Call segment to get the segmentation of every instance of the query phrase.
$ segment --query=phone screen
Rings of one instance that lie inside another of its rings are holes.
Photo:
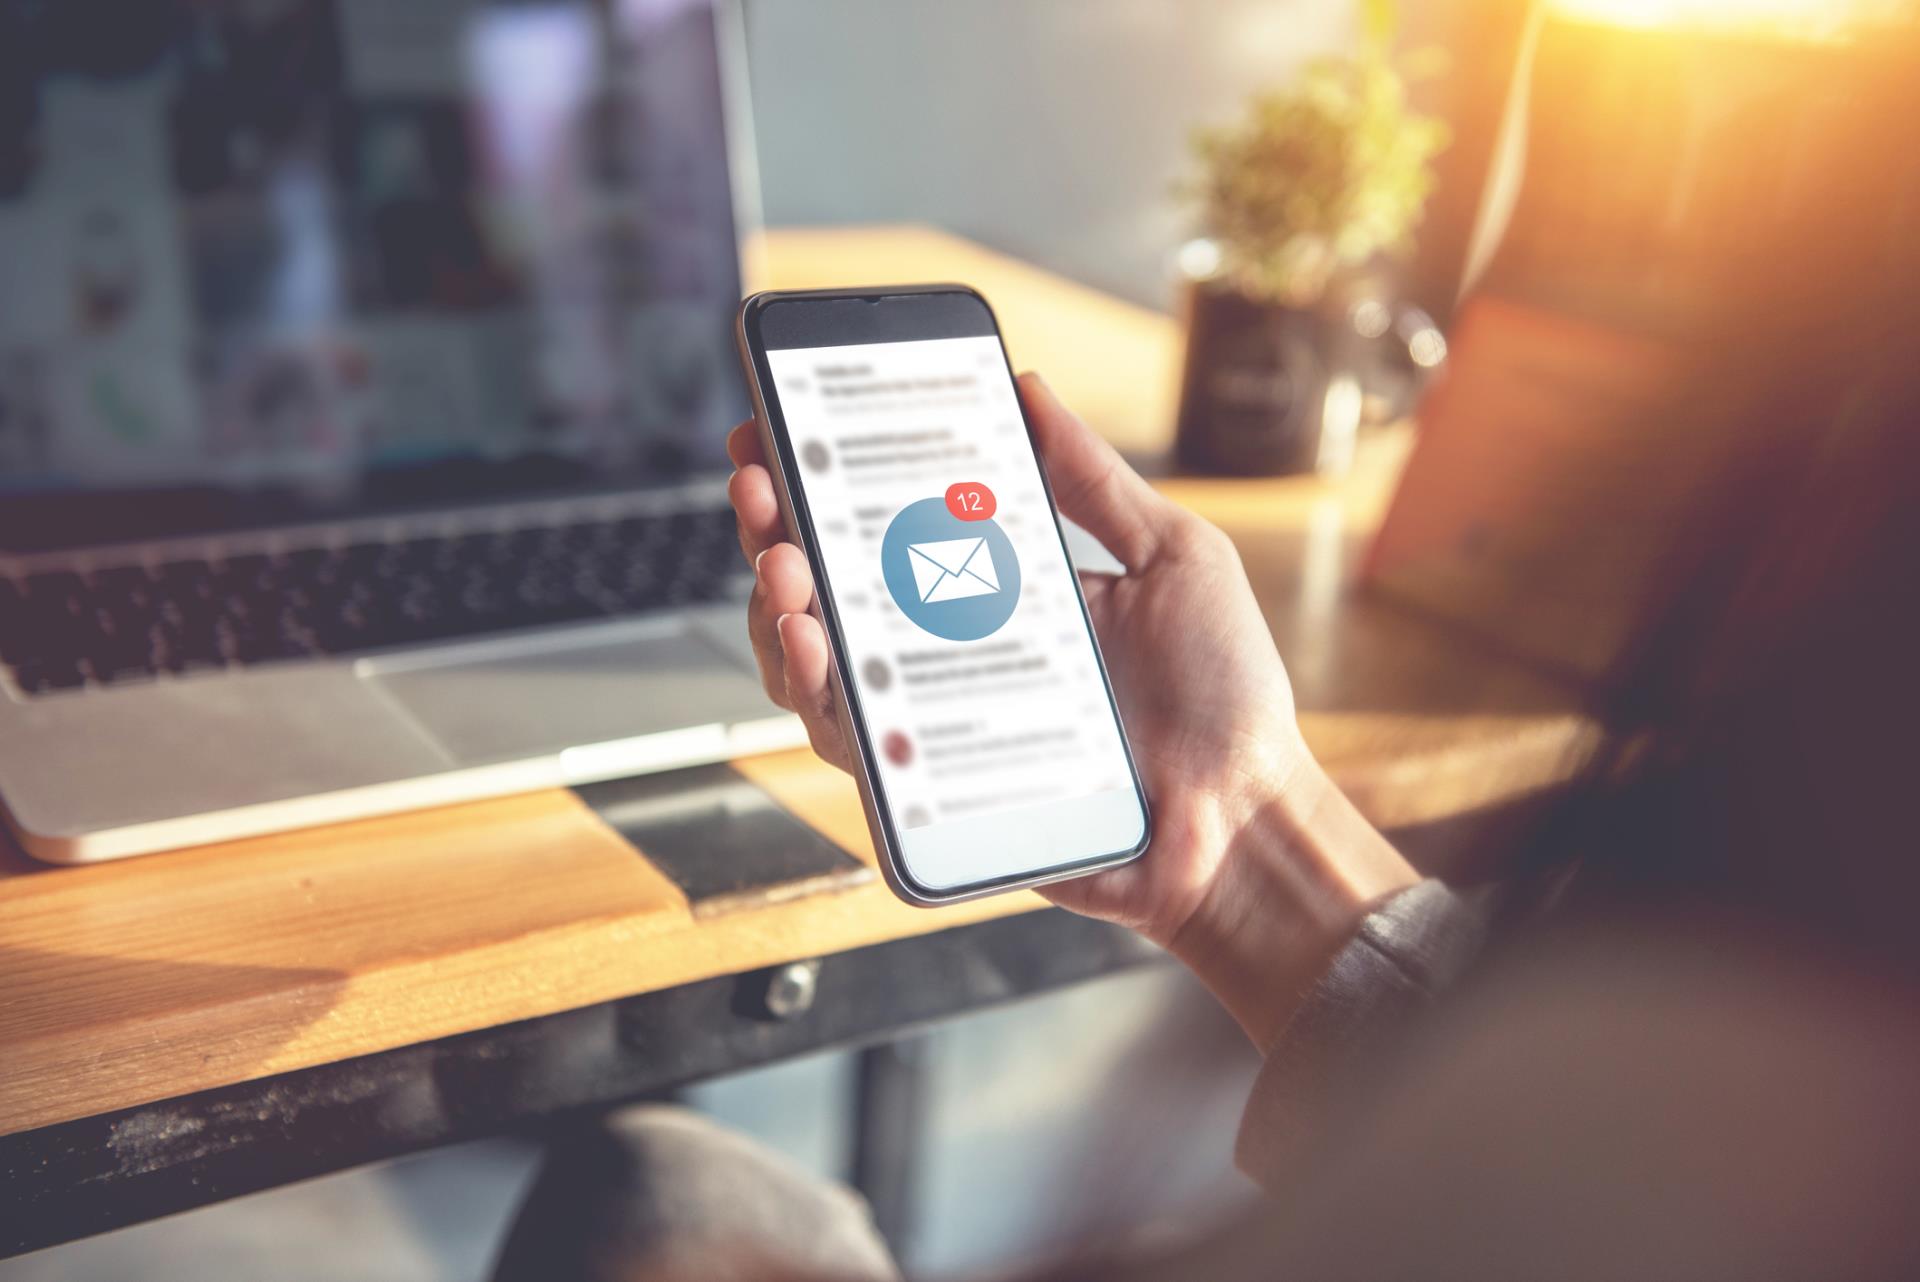
[[[890,817],[899,855],[913,881],[937,892],[1006,880],[1133,850],[1144,840],[1146,818],[1123,734],[998,336],[989,334],[769,350],[765,355],[791,450],[790,478],[803,496],[837,621],[856,716],[863,722],[878,803]]]

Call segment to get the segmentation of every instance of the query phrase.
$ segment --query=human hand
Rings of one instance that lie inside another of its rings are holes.
[[[1382,841],[1346,806],[1310,756],[1297,726],[1290,684],[1232,542],[1221,531],[1159,495],[1111,448],[1065,408],[1037,375],[1021,377],[1019,391],[1061,512],[1084,526],[1128,568],[1125,577],[1083,575],[1082,586],[1154,816],[1152,843],[1144,857],[1121,867],[1044,887],[1040,892],[1072,911],[1126,924],[1201,968],[1259,968],[1241,935],[1253,906],[1263,905],[1267,923],[1319,946],[1351,929],[1363,904],[1376,895]],[[807,560],[787,538],[754,423],[735,429],[728,446],[737,468],[728,489],[739,519],[743,549],[757,570],[748,623],[767,693],[802,717],[817,753],[843,770],[851,767],[828,680],[830,656],[825,629],[808,611],[814,592]],[[1310,823],[1331,818],[1346,851],[1315,851]],[[1403,882],[1413,878],[1394,854],[1385,869]],[[1358,870],[1340,865],[1343,853],[1358,855]],[[1302,920],[1291,929],[1274,902]]]

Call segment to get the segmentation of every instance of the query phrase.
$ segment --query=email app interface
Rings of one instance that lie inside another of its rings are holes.
[[[768,361],[831,589],[887,803],[904,849],[939,850],[946,884],[1012,874],[1033,852],[953,841],[969,830],[984,840],[1008,827],[1009,816],[1066,834],[1075,816],[1138,806],[1127,757],[997,338],[968,337],[767,352]]]

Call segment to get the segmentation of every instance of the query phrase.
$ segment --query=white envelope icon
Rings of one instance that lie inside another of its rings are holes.
[[[929,603],[998,593],[1001,589],[993,562],[984,537],[908,544],[908,555],[921,601]]]

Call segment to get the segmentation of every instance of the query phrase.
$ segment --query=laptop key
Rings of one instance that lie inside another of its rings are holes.
[[[249,617],[225,615],[214,624],[214,642],[219,655],[229,662],[239,664],[257,663],[279,656],[276,639]]]
[[[39,694],[81,687],[85,681],[85,676],[77,663],[69,662],[35,660],[13,666],[15,683],[27,694]]]
[[[87,605],[83,586],[76,576],[68,574],[35,575],[28,579],[19,651],[21,661],[36,659],[50,663],[62,663],[78,658],[78,644]]]
[[[26,598],[30,610],[41,619],[71,619],[79,616],[85,607],[87,595],[86,587],[78,575],[70,572],[51,572],[29,576],[26,582]]]
[[[230,597],[253,597],[270,595],[277,589],[279,575],[269,558],[263,555],[247,555],[222,561],[214,569],[214,584],[218,594]]]
[[[154,583],[146,568],[141,566],[121,566],[93,572],[88,581],[96,596],[138,604],[152,603]]]

